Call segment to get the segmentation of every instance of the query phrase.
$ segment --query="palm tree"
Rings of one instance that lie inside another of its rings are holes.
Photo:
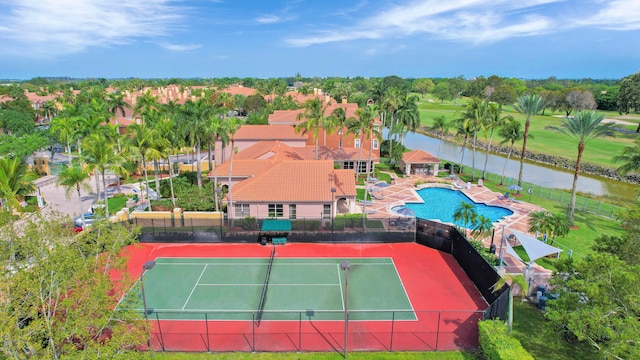
[[[460,151],[461,155],[460,166],[460,174],[462,171],[464,158],[466,147],[469,137],[473,135],[473,131],[471,127],[470,128],[470,123],[466,123],[466,124],[458,119],[457,122],[457,127],[456,136],[458,137],[463,136],[463,143],[462,147]],[[452,173],[453,175],[453,170]]]
[[[11,211],[21,209],[19,199],[35,191],[35,186],[32,181],[36,179],[37,175],[29,170],[28,166],[19,157],[11,158],[2,157],[0,160],[0,205],[5,206],[10,210],[9,214],[12,215]]]
[[[520,122],[514,119],[509,119],[505,124],[499,131],[499,135],[504,139],[500,142],[500,146],[508,142],[510,145],[507,158],[505,159],[500,182],[501,186],[504,182],[504,176],[507,164],[513,151],[513,148],[516,141],[519,141],[523,138],[522,125]],[[533,139],[532,135],[528,136]]]
[[[434,131],[439,132],[439,139],[440,139],[437,156],[439,158],[440,156],[443,139],[446,134],[451,127],[453,125],[451,121],[447,121],[442,115],[435,118],[430,130]]]
[[[102,179],[106,213],[107,218],[109,216],[108,205],[108,198],[106,182],[106,170],[114,162],[114,153],[113,144],[103,135],[99,133],[93,133],[86,138],[83,142],[84,151],[82,158],[87,165],[87,170],[90,171],[95,170],[97,200],[100,196],[100,188],[98,182],[98,172],[102,174]]]
[[[489,130],[490,133],[486,151],[485,161],[482,173],[483,180],[486,176],[486,170],[488,162],[489,154],[494,133],[496,129],[500,129],[507,122],[514,118],[510,115],[504,116],[506,117],[501,117],[502,109],[502,104],[490,103],[488,110],[488,115],[485,119],[484,129]]]
[[[404,145],[404,134],[406,130],[411,131],[416,131],[420,125],[420,114],[417,103],[419,100],[419,96],[412,94],[405,94],[405,96],[401,98],[400,104],[396,112],[396,116],[398,121],[401,125],[400,134],[400,143]]]
[[[473,97],[468,102],[466,111],[458,121],[461,121],[464,127],[469,128],[472,133],[472,147],[473,151],[472,158],[472,176],[471,181],[475,181],[475,160],[477,136],[478,129],[485,123],[487,117],[489,116],[488,103],[477,98],[478,97]]]
[[[189,145],[195,148],[196,152],[197,172],[197,183],[199,188],[202,188],[201,148],[205,125],[209,122],[213,108],[206,99],[199,99],[197,102],[187,101],[182,108],[181,116],[184,120],[187,132],[187,138],[189,141]]]
[[[80,164],[74,164],[73,166],[66,168],[60,173],[56,184],[63,186],[65,190],[66,197],[69,198],[72,191],[76,190],[78,197],[78,203],[82,220],[83,230],[85,227],[84,210],[82,204],[81,190],[90,191],[90,188],[86,181],[90,177],[87,169],[82,167]]]
[[[318,135],[325,122],[325,118],[324,114],[330,103],[323,104],[323,101],[319,99],[312,99],[306,101],[303,106],[304,108],[304,112],[297,115],[297,120],[304,120],[304,121],[295,126],[295,131],[304,134],[311,133],[313,140],[315,143],[315,159],[318,160]]]
[[[359,153],[358,166],[359,167],[363,147],[366,139],[368,139],[370,144],[369,155],[369,159],[366,166],[366,174],[367,174],[365,182],[365,198],[363,204],[363,211],[362,216],[363,228],[365,227],[366,201],[367,183],[370,176],[373,148],[373,141],[374,135],[377,139],[380,135],[379,132],[375,130],[375,119],[378,111],[372,106],[371,105],[356,110],[356,115],[360,121],[357,122],[358,132],[361,136],[361,140]]]
[[[343,135],[344,129],[348,122],[355,120],[353,117],[347,117],[346,110],[342,107],[338,107],[333,110],[329,118],[332,123],[334,123],[338,130],[339,136],[339,144],[340,154],[342,157],[343,151],[342,153],[343,143]]]
[[[514,106],[515,110],[525,116],[525,128],[523,136],[523,143],[520,164],[518,181],[517,185],[522,186],[523,167],[526,150],[527,140],[528,140],[530,123],[531,118],[543,109],[545,105],[544,99],[538,95],[532,94],[524,95],[517,98],[516,104]]]
[[[384,112],[390,116],[389,122],[385,125],[389,128],[387,140],[389,140],[389,154],[393,154],[393,142],[392,137],[394,134],[395,116],[396,112],[400,105],[401,94],[399,89],[392,87],[387,89],[379,100],[380,108],[384,110]],[[393,160],[391,163],[393,164]]]
[[[545,211],[536,211],[529,213],[528,230],[530,232],[536,232],[536,239],[539,234],[545,234],[549,235],[551,232],[551,224],[550,220],[551,214]]]
[[[147,200],[150,206],[148,174],[146,163],[147,153],[153,144],[153,140],[156,135],[154,130],[150,128],[145,122],[141,123],[133,123],[128,126],[127,131],[129,135],[129,145],[126,149],[139,157],[142,164],[147,192]],[[148,207],[151,211],[151,206]]]
[[[453,216],[454,221],[461,221],[465,224],[465,228],[464,232],[466,236],[467,230],[465,229],[469,228],[469,225],[475,223],[478,215],[475,206],[472,204],[467,202],[461,201],[457,208],[455,210]]]
[[[618,175],[622,176],[626,175],[630,173],[636,173],[640,172],[640,142],[636,141],[636,144],[633,146],[629,146],[624,148],[621,154],[614,157],[613,160],[614,163],[621,163],[623,164],[616,169]]]
[[[475,224],[472,230],[472,235],[475,235],[477,239],[481,237],[487,237],[490,235],[493,228],[493,224],[492,220],[488,218],[483,215],[476,216]]]
[[[119,92],[114,92],[107,95],[107,106],[110,111],[113,115],[118,132],[118,136],[117,140],[118,146],[118,151],[121,151],[120,136],[120,126],[118,118],[118,113],[120,113],[124,118],[126,114],[126,109],[131,109],[130,105],[124,101],[124,95]]]
[[[516,286],[520,288],[520,295],[523,299],[528,292],[529,286],[525,278],[522,274],[512,275],[506,274],[498,280],[492,287],[494,292],[499,290],[505,285],[510,285],[509,292],[509,303],[508,314],[507,319],[509,332],[513,331],[512,330],[513,318],[513,287]]]
[[[606,136],[614,136],[614,123],[602,123],[606,116],[595,111],[580,111],[573,117],[569,117],[565,118],[560,127],[549,127],[573,139],[578,145],[578,151],[573,180],[569,217],[569,220],[572,226],[574,222],[575,207],[577,188],[577,182],[579,175],[583,153],[588,142],[594,139]]]
[[[228,202],[227,213],[230,219],[232,216],[233,209],[232,200],[232,195],[231,186],[233,163],[233,156],[235,152],[235,133],[239,130],[243,123],[242,120],[235,117],[227,119],[227,123],[225,129],[230,138],[231,144],[231,150],[229,170],[228,183],[228,194],[227,192]]]
[[[65,104],[62,112],[57,117],[53,118],[51,122],[50,131],[61,141],[65,143],[68,154],[68,166],[71,166],[72,161],[71,144],[78,130],[79,117],[76,115],[76,111],[74,106],[70,104]]]

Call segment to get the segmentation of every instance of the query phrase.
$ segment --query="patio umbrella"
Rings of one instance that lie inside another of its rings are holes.
[[[458,178],[455,174],[451,174],[447,176],[446,179],[451,180],[459,179]]]
[[[393,210],[397,213],[397,214],[409,217],[415,217],[415,212],[412,210],[406,207],[401,207]]]
[[[519,191],[524,190],[521,187],[515,184],[511,184],[513,185],[510,185],[506,188],[509,190]]]
[[[384,181],[382,181],[377,183],[373,186],[379,187],[383,187],[381,188],[388,187],[391,185]]]

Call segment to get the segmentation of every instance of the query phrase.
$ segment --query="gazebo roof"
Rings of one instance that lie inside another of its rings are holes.
[[[529,258],[531,262],[535,261],[537,259],[551,254],[555,254],[561,252],[562,250],[542,242],[534,237],[525,234],[514,230],[511,230],[512,234],[516,236],[517,240],[521,243]],[[507,242],[507,252],[513,255],[509,251],[510,247]],[[522,261],[516,254],[515,256]]]
[[[419,150],[414,150],[403,154],[402,161],[406,164],[431,164],[440,163],[440,160],[431,154],[425,151],[417,149]]]

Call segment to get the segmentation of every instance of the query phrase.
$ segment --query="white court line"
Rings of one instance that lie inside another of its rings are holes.
[[[203,265],[226,266],[244,266],[248,265],[253,266],[265,266],[269,264],[263,262],[249,263],[221,263],[217,262],[183,263],[175,263],[159,263],[156,265],[175,265],[186,266]],[[277,266],[333,266],[337,263],[282,263],[283,258],[280,258],[278,262]],[[351,262],[352,265],[367,265],[386,266],[393,265],[393,263],[388,263],[384,262],[378,263],[366,262],[362,263],[356,262]]]
[[[208,265],[206,263],[199,277],[193,287],[190,294],[189,295],[182,308],[182,310],[184,310],[191,297],[197,286],[206,269]]]
[[[340,264],[336,264],[336,266],[338,273],[338,277],[340,289],[340,295],[342,306],[342,311],[346,310],[345,309],[344,298],[343,294],[343,290],[341,282]]]
[[[269,282],[269,287],[274,286],[337,286],[340,284],[303,284],[277,283],[273,283]],[[204,283],[202,284],[196,284],[196,286],[256,286],[263,287],[264,285],[263,283],[259,284],[232,284],[218,283],[210,284]]]
[[[395,261],[394,263],[392,258],[393,265],[399,280],[400,280],[403,290],[407,300],[409,301],[411,308],[411,309],[414,313],[414,315],[417,319],[417,315],[415,314],[415,310],[413,309],[413,305],[411,300],[408,294],[404,285],[404,282],[398,271],[396,266],[395,265]]]

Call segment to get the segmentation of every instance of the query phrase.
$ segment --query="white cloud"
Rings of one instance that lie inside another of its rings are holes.
[[[202,45],[200,44],[176,44],[164,43],[160,43],[160,47],[161,46],[166,49],[179,52],[190,51],[195,50],[202,47]]]
[[[603,8],[592,10],[593,15],[580,19],[574,20],[574,26],[593,26],[610,30],[618,30],[623,31],[640,29],[640,5],[637,0],[615,0],[606,2],[598,2],[596,6],[601,4]]]
[[[548,10],[549,5],[565,2],[561,0],[451,0],[447,1],[433,0],[413,0],[384,10],[378,11],[354,24],[346,27],[335,27],[308,35],[289,38],[285,41],[292,46],[302,47],[317,44],[364,39],[399,38],[409,36],[428,36],[437,39],[475,43],[497,42],[512,37],[532,36],[555,31],[566,26],[562,25],[562,19],[566,14],[559,14],[557,20]]]
[[[257,22],[261,24],[271,24],[280,22],[283,20],[279,17],[274,15],[264,15],[257,18],[256,19]]]
[[[18,2],[7,2],[8,11],[0,15],[0,22],[6,26],[0,29],[0,49],[18,53],[29,53],[33,56],[53,56],[80,52],[90,47],[127,44],[141,38],[154,39],[167,35],[171,30],[175,30],[183,17],[181,8],[169,5],[167,0],[121,0],[116,3],[109,0],[23,0]]]

